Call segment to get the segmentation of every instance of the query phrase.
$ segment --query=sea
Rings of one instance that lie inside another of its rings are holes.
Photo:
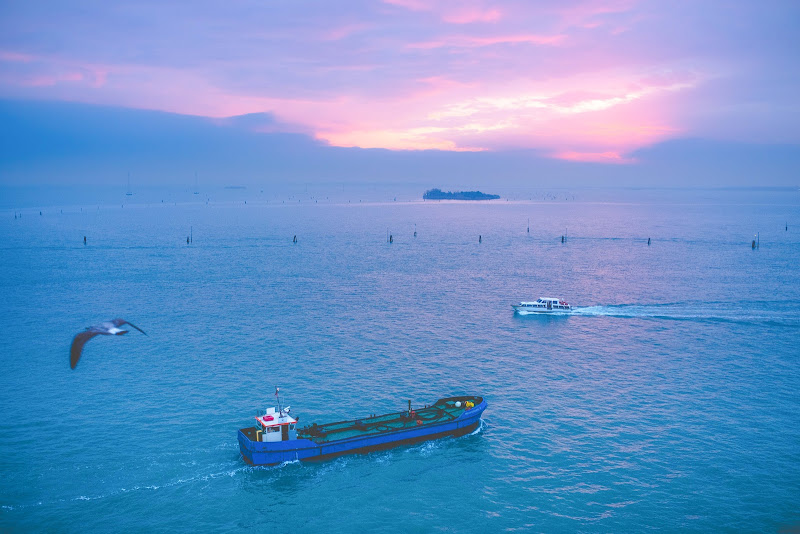
[[[118,191],[103,198],[78,191],[5,190],[0,207],[0,408],[0,532],[406,532],[800,532],[800,191],[796,189],[562,189],[521,191],[495,201],[422,201],[421,196],[374,188],[318,190],[312,183],[289,195],[248,187],[198,191]],[[236,430],[253,425],[256,411],[275,405],[275,389],[302,426],[397,411],[460,394],[484,396],[488,404],[479,429],[469,435],[322,462],[250,467],[239,456]],[[119,316],[141,328],[121,337],[99,336],[87,343],[75,371],[68,366],[71,339],[85,328]],[[559,297],[576,307],[570,315],[515,316],[511,304],[541,297]]]

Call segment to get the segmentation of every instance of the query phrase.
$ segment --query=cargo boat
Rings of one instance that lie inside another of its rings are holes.
[[[250,465],[272,465],[294,461],[311,461],[324,460],[348,454],[365,453],[450,436],[461,436],[472,432],[479,427],[481,415],[488,405],[482,397],[470,396],[441,398],[432,405],[413,410],[409,400],[409,409],[401,412],[370,416],[360,419],[323,424],[313,424],[298,428],[297,419],[289,415],[290,407],[269,408],[262,414],[256,416],[256,426],[240,429],[238,435],[241,457]]]

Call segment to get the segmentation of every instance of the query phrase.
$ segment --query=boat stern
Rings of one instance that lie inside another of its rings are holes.
[[[257,434],[257,430],[254,426],[249,428],[239,429],[237,436],[239,444],[240,454],[245,462],[250,465],[255,465],[253,461],[253,455],[254,449],[253,444],[256,440]]]

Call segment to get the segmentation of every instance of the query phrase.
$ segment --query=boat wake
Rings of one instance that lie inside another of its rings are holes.
[[[594,316],[674,320],[679,321],[699,321],[773,325],[774,326],[800,327],[800,315],[797,311],[797,303],[785,302],[751,302],[744,303],[720,302],[690,302],[644,305],[638,304],[626,304],[603,306],[574,307],[570,314],[572,316]]]
[[[179,478],[157,484],[136,485],[128,487],[120,487],[104,493],[92,494],[85,494],[48,501],[41,500],[34,502],[0,506],[0,509],[8,512],[12,511],[44,506],[51,506],[62,503],[82,501],[98,501],[117,497],[122,495],[140,492],[156,491],[201,482],[207,482],[214,479],[226,477],[234,477],[241,473],[249,472],[257,468],[245,465],[222,470],[184,478]],[[289,464],[294,462],[285,462]]]
[[[482,432],[486,426],[485,420],[481,419],[480,418],[478,427],[472,432],[467,436],[474,436]]]

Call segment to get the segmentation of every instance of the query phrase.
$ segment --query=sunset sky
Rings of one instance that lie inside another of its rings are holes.
[[[69,102],[204,117],[219,125],[234,116],[254,114],[246,123],[248,131],[305,135],[325,146],[464,152],[532,151],[544,158],[622,165],[636,162],[635,152],[672,140],[701,139],[715,142],[766,145],[800,145],[800,59],[800,2],[769,0],[763,2],[702,0],[678,1],[599,0],[595,1],[441,0],[325,1],[273,0],[261,1],[168,3],[140,1],[6,2],[0,6],[0,97],[7,102]]]

